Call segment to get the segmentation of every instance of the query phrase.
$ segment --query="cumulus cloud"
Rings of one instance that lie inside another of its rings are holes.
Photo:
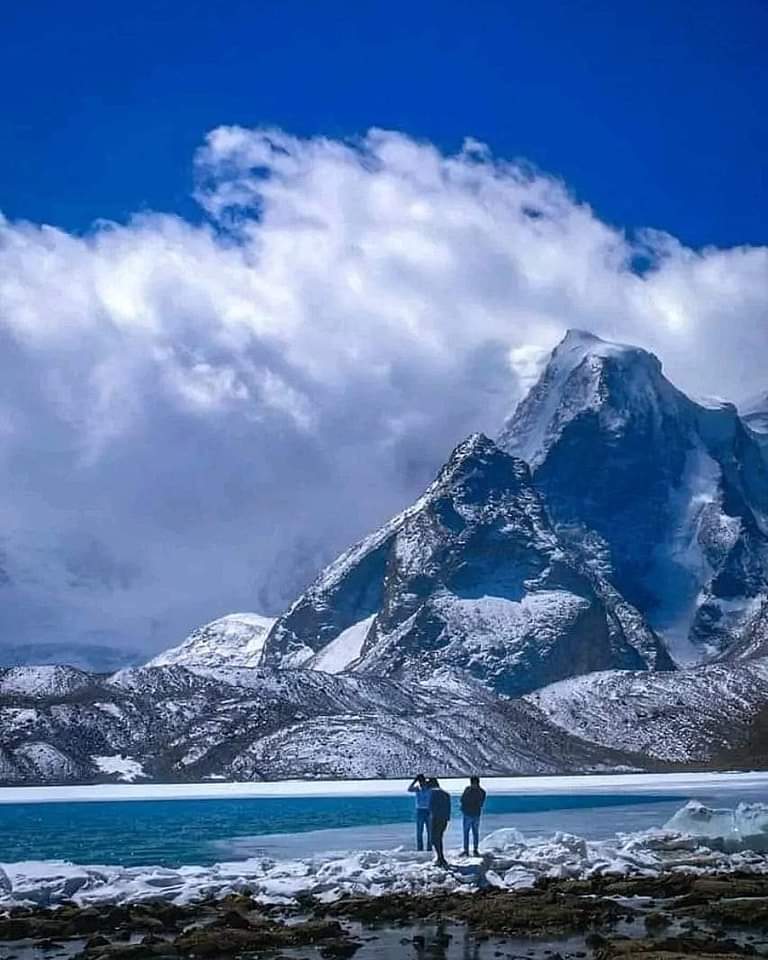
[[[374,129],[357,142],[295,138],[281,131],[222,127],[210,133],[196,158],[198,200],[205,215],[198,224],[164,214],[138,215],[125,224],[98,223],[84,236],[26,222],[0,222],[0,562],[7,579],[0,591],[0,642],[101,640],[150,650],[178,641],[196,623],[237,608],[277,611],[326,559],[416,496],[454,443],[473,429],[495,432],[566,327],[576,326],[654,349],[675,381],[690,392],[739,397],[766,389],[764,358],[768,349],[768,248],[688,250],[666,233],[649,230],[632,236],[603,222],[556,178],[497,158],[474,140],[453,156],[401,134]]]

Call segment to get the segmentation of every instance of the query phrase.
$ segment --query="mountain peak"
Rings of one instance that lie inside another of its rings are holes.
[[[526,462],[505,452],[498,444],[482,433],[473,433],[457,445],[427,492],[426,496],[444,488],[448,485],[454,486],[470,476],[482,475],[492,482],[495,476],[505,487],[512,483],[530,482],[530,471]]]
[[[503,450],[526,460],[558,532],[576,549],[589,542],[590,561],[667,639],[680,661],[690,662],[726,649],[741,630],[754,605],[768,592],[768,568],[763,560],[768,529],[768,472],[762,451],[761,414],[742,412],[743,423],[733,405],[721,400],[692,400],[665,377],[658,357],[642,348],[608,342],[583,331],[570,330],[554,350],[540,378],[506,423],[497,441]]]
[[[605,341],[590,331],[579,328],[568,328],[562,340],[560,341],[559,346],[568,346],[580,344],[586,344],[605,343]]]
[[[615,341],[606,340],[586,330],[575,328],[569,328],[564,336],[552,352],[549,363],[559,365],[566,361],[572,370],[588,357],[594,357],[606,359],[611,358],[627,361],[647,361],[660,371],[661,364],[656,355],[638,346]]]
[[[657,396],[675,390],[663,377],[661,363],[655,355],[637,346],[604,340],[590,332],[578,329],[569,329],[554,349],[539,379],[506,422],[498,438],[498,445],[508,453],[522,458],[534,468],[543,460],[549,447],[557,438],[568,423],[585,412],[594,411],[609,405],[616,411],[625,412],[642,404],[654,403]]]
[[[457,669],[510,697],[559,677],[615,666],[628,669],[669,665],[657,641],[638,615],[580,566],[557,537],[532,482],[529,466],[478,432],[460,443],[427,491],[416,503],[333,562],[275,625],[266,641],[262,666],[301,667],[330,672],[353,672],[380,677],[429,679],[439,668]]]
[[[448,461],[460,461],[474,456],[491,454],[499,450],[496,445],[488,436],[481,432],[474,432],[456,446]]]
[[[193,668],[214,668],[226,665],[235,666],[257,666],[260,659],[262,646],[275,620],[254,612],[229,614],[198,628],[182,643],[155,656],[144,666],[151,667],[178,665]]]

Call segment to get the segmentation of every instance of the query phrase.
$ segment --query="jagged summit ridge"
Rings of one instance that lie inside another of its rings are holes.
[[[611,384],[625,380],[625,403],[632,408],[642,399],[666,391],[660,362],[655,355],[638,347],[606,341],[586,331],[569,329],[560,343],[555,347],[541,376],[504,425],[497,441],[504,450],[525,460],[534,468],[542,462],[548,449],[566,429],[571,420],[588,410],[599,411],[610,397]],[[636,391],[633,397],[628,396],[630,389]]]
[[[671,667],[657,640],[638,615],[564,547],[553,529],[525,462],[506,453],[487,437],[477,433],[459,445],[419,501],[335,561],[276,623],[265,644],[263,664],[275,667],[322,666],[329,653],[335,670],[399,678],[428,679],[438,668],[455,668],[504,694],[514,695],[553,679],[604,667]]]
[[[743,635],[768,589],[768,469],[755,434],[745,426],[732,403],[695,403],[664,376],[658,357],[640,348],[611,343],[571,330],[553,352],[538,381],[505,424],[498,440],[504,450],[526,459],[560,536],[590,553],[592,564],[663,634],[678,660],[692,662],[723,654]]]

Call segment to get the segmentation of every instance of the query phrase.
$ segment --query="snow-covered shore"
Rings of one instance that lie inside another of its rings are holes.
[[[263,902],[283,903],[306,894],[331,902],[345,894],[376,896],[391,893],[422,894],[440,891],[469,891],[482,884],[513,890],[532,886],[538,878],[656,877],[681,870],[698,874],[741,872],[768,875],[768,805],[743,803],[732,809],[713,810],[691,801],[660,827],[594,840],[559,832],[551,836],[527,839],[512,826],[492,832],[481,841],[481,859],[460,858],[456,849],[448,852],[455,865],[447,871],[434,866],[430,853],[418,853],[402,847],[394,850],[358,850],[282,860],[262,856],[215,864],[209,867],[190,865],[177,868],[102,866],[81,866],[61,861],[0,863],[0,909],[19,904],[48,905],[71,899],[80,905],[109,902],[130,902],[161,898],[180,903],[246,891]]]
[[[201,799],[345,796],[397,796],[405,793],[409,780],[292,780],[268,782],[212,782],[181,784],[107,784],[72,786],[0,787],[0,803],[84,802],[171,799]],[[705,790],[713,792],[765,789],[768,797],[768,772],[706,772],[702,773],[636,774],[593,774],[574,776],[534,776],[484,778],[483,783],[488,792],[507,795],[530,794],[639,793],[672,793],[685,795]],[[440,781],[450,793],[460,792],[466,785],[466,780],[449,778]]]

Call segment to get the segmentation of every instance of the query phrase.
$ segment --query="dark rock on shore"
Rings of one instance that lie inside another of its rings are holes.
[[[470,896],[463,894],[435,895],[417,898],[406,895],[394,895],[378,898],[373,902],[368,898],[348,898],[328,907],[331,915],[368,922],[379,920],[447,919],[468,924],[474,931],[495,935],[502,934],[540,938],[563,935],[617,922],[635,915],[633,910],[612,900],[581,895],[555,889],[512,892],[492,889],[478,892]]]
[[[768,875],[741,874],[703,876],[680,874],[658,878],[622,879],[601,877],[578,881],[544,880],[530,890],[510,891],[491,888],[467,894],[437,893],[426,896],[395,894],[379,897],[348,896],[329,905],[307,897],[299,905],[265,905],[244,894],[179,906],[161,900],[129,905],[100,904],[81,907],[69,902],[54,908],[15,908],[0,919],[0,939],[26,956],[30,944],[51,955],[58,949],[67,953],[69,960],[144,960],[269,957],[276,960],[282,951],[323,960],[346,959],[368,945],[359,928],[374,928],[384,944],[390,940],[402,954],[453,960],[459,938],[475,945],[478,960],[494,957],[525,957],[529,960],[578,960],[591,954],[595,960],[679,960],[700,957],[724,959],[751,956],[768,957],[768,943],[759,938],[768,927]],[[514,945],[514,954],[504,950]]]

